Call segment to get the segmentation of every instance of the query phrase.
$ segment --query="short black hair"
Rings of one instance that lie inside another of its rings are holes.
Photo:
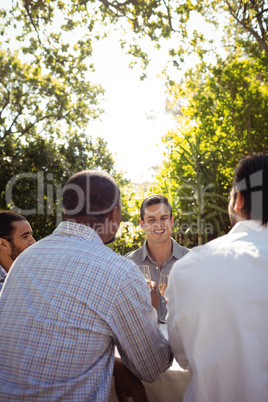
[[[63,189],[63,193],[62,202],[64,210],[64,220],[71,220],[82,223],[86,223],[93,228],[96,223],[104,222],[108,214],[113,210],[115,206],[120,206],[120,192],[117,184],[113,177],[106,172],[95,170],[85,170],[73,175],[67,182]]]
[[[160,203],[167,205],[169,211],[170,217],[171,219],[172,217],[172,209],[171,205],[168,200],[164,195],[158,194],[153,194],[155,195],[151,195],[145,198],[142,203],[140,209],[140,218],[143,222],[144,221],[144,217],[145,209],[150,206],[153,205],[162,204]]]
[[[241,192],[244,198],[244,205],[242,209],[242,212],[247,219],[260,220],[263,225],[267,225],[268,221],[268,153],[257,153],[252,156],[248,156],[240,161],[235,171],[233,183],[233,189],[236,196],[238,190]]]
[[[8,240],[10,240],[11,237],[12,239],[12,233],[15,229],[12,223],[18,221],[27,220],[26,218],[18,213],[12,211],[6,210],[2,211],[0,211],[0,238],[4,238]]]

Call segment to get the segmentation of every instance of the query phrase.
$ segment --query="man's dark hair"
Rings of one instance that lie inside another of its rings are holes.
[[[25,217],[19,214],[12,211],[8,211],[4,210],[6,211],[0,211],[0,238],[4,238],[9,241],[12,239],[12,233],[15,229],[13,225],[13,222],[25,220],[27,220]]]
[[[62,201],[64,212],[64,220],[72,220],[76,222],[86,224],[94,228],[99,224],[104,222],[109,213],[113,210],[115,206],[120,206],[120,192],[116,182],[108,173],[96,170],[86,170],[75,174],[69,179],[63,189],[63,196]]]
[[[142,203],[140,209],[140,218],[143,222],[144,221],[144,217],[145,209],[150,206],[153,205],[162,204],[160,203],[167,205],[169,210],[170,218],[172,218],[172,209],[171,205],[168,200],[164,195],[156,194],[154,195],[152,195],[145,198]]]
[[[234,191],[236,196],[238,190],[241,192],[244,198],[244,205],[242,211],[243,215],[248,219],[257,220],[262,221],[262,225],[267,225],[268,221],[268,153],[258,153],[254,155],[246,157],[240,161],[235,171],[233,186]]]

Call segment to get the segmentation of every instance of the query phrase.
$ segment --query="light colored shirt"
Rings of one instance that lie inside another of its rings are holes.
[[[138,265],[148,265],[150,269],[151,279],[153,281],[157,284],[157,291],[160,297],[160,301],[157,313],[159,322],[161,321],[161,317],[166,316],[167,312],[166,303],[165,298],[159,293],[158,286],[159,281],[160,277],[160,271],[165,273],[169,275],[169,274],[174,263],[188,253],[190,250],[184,247],[179,245],[175,240],[171,238],[172,244],[172,250],[171,254],[165,262],[164,262],[160,268],[155,261],[151,257],[149,253],[147,245],[147,241],[145,241],[141,247],[134,251],[128,253],[124,256],[134,261]]]
[[[0,292],[2,288],[7,275],[7,273],[4,268],[0,265]]]
[[[108,401],[114,364],[114,345],[116,345],[126,366],[139,378],[149,382],[155,381],[160,373],[166,370],[172,362],[172,356],[169,345],[159,329],[155,310],[151,305],[150,293],[142,275],[132,261],[128,261],[105,246],[94,230],[79,224],[63,221],[53,233],[25,250],[16,260],[11,268],[0,298],[0,354],[1,358],[0,373],[0,400],[24,401],[96,401],[101,402]]]
[[[191,367],[193,375],[184,397],[184,402],[267,402],[268,398],[268,234],[268,228],[255,221],[243,221],[236,224],[228,234],[199,247],[193,248],[190,254],[174,264],[166,293],[168,309],[167,325],[170,345],[177,360],[184,368]]]

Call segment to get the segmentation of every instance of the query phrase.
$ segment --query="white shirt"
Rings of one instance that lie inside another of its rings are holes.
[[[184,402],[263,402],[268,400],[268,228],[255,221],[244,221],[236,224],[229,234],[194,249],[182,259],[175,263],[171,272],[166,296],[169,315],[167,321],[169,340],[176,359],[183,367],[191,367],[193,375],[184,397]]]

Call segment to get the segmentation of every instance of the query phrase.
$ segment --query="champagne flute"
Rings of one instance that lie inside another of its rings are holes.
[[[160,275],[160,277],[158,285],[158,289],[160,294],[164,297],[168,282],[168,274],[167,274],[163,272],[161,272]]]
[[[148,265],[138,265],[139,268],[142,273],[143,274],[146,281],[149,286],[150,286],[151,281],[151,277],[150,270]]]
[[[164,297],[165,296],[165,292],[168,284],[168,274],[164,272],[160,272],[160,276],[158,286],[159,293]],[[166,323],[166,315],[164,315],[160,317],[161,322]]]

